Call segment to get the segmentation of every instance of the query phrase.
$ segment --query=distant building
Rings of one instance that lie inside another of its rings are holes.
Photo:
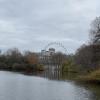
[[[54,48],[50,48],[47,50],[41,50],[41,54],[40,52],[38,56],[39,56],[40,63],[47,63],[49,59],[50,61],[51,57],[51,56],[55,54],[55,49]]]
[[[49,48],[49,50],[47,51],[45,50],[41,50],[41,55],[44,56],[50,56],[54,54],[55,54],[55,49],[53,48]]]
[[[49,48],[49,51],[50,55],[56,54],[55,53],[55,49],[53,48]]]
[[[45,56],[46,52],[45,50],[41,50],[41,55],[44,56]]]

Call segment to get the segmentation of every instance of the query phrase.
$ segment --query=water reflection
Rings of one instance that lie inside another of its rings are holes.
[[[67,79],[67,80],[71,80],[75,78],[75,77],[79,75],[76,73],[62,73],[62,71],[58,69],[60,69],[60,66],[55,66],[57,67],[53,66],[48,66],[47,70],[46,70],[42,72],[37,72],[33,73],[34,75],[42,77],[47,78],[51,80],[62,80],[63,81]],[[47,66],[46,65],[46,67],[47,67]]]
[[[93,91],[97,91],[97,89],[92,89],[87,86],[79,84],[73,83],[75,82],[67,81],[61,81],[62,80],[62,75],[60,71],[57,71],[51,72],[47,70],[48,71],[46,71],[42,73],[35,73],[35,75],[40,76],[42,76],[41,77],[31,76],[27,76],[19,74],[17,74],[9,72],[0,72],[0,100],[100,100],[100,98],[96,92]],[[100,89],[98,86],[98,91],[98,93]],[[55,79],[60,81],[54,81]],[[44,78],[40,78],[42,77],[46,77]],[[49,79],[46,79],[47,78]]]
[[[61,72],[59,71],[53,71],[45,70],[47,71],[35,73],[36,76],[38,76],[50,79],[51,80],[62,80],[61,76],[62,76]]]
[[[76,83],[76,85],[83,87],[87,90],[89,90],[93,93],[92,94],[91,96],[92,100],[100,100],[100,84],[89,84],[91,83],[84,84],[80,83]]]
[[[74,82],[74,84],[75,84],[79,87],[75,87],[78,89],[75,89],[75,91],[76,95],[80,94],[81,95],[85,95],[87,99],[85,100],[88,100],[88,97],[92,99],[89,100],[100,100],[100,85],[94,84],[96,85],[90,84],[86,84]],[[36,76],[44,77],[45,78],[49,78],[47,79],[52,80],[67,81],[68,83],[69,79],[71,81],[76,78],[79,74],[75,73],[63,73],[59,70],[55,70],[51,71],[50,69],[48,70],[47,70],[41,73],[35,73]],[[83,92],[80,91],[85,91],[81,89],[81,87],[84,87],[85,90],[89,90],[91,91],[91,94],[88,95],[86,92],[87,91]],[[81,100],[81,96],[80,99],[78,100]]]

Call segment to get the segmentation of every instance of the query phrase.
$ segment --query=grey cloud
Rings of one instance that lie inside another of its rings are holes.
[[[0,46],[1,49],[6,49],[14,46],[20,48],[21,50],[26,49],[35,50],[33,51],[38,51],[42,49],[50,42],[55,41],[63,43],[68,50],[68,51],[73,52],[81,45],[86,42],[88,41],[88,33],[90,24],[93,19],[97,16],[99,16],[100,10],[99,12],[100,6],[100,1],[98,0],[90,1],[92,0],[0,0],[0,37],[1,35],[0,41],[1,45]]]

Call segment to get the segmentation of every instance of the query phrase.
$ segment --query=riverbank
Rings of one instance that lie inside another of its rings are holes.
[[[87,74],[88,75],[83,75],[78,77],[77,80],[90,83],[100,83],[100,69],[93,71]]]
[[[16,64],[16,66],[7,67],[9,66],[0,68],[0,71],[6,71],[18,73],[28,75],[33,75],[35,73],[33,72],[44,71],[45,70],[43,65],[37,64],[39,65],[35,64],[34,65],[30,64],[26,64],[28,65],[24,64],[25,65],[20,64]]]
[[[72,77],[71,78],[71,80],[80,81],[81,82],[94,83],[100,83],[100,67],[95,68],[95,70],[91,69],[82,70],[83,65],[81,68],[77,65],[78,66],[73,65],[73,63],[71,62],[69,63],[64,64],[62,68],[62,73],[63,71],[64,76],[69,76],[68,78],[70,78],[70,75],[72,76],[74,73],[73,80]]]

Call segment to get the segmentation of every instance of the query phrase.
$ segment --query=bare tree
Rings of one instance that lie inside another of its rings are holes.
[[[59,65],[63,64],[66,60],[67,59],[66,55],[60,52],[55,53],[52,57],[52,62]]]
[[[80,47],[77,51],[75,57],[75,61],[77,65],[81,65],[81,68],[84,70],[92,70],[98,68],[99,68],[100,64],[100,45],[84,45]]]
[[[82,69],[86,70],[89,69],[91,68],[88,68],[92,66],[92,47],[91,46],[83,45],[77,50],[75,57],[75,60],[76,64],[82,66]]]
[[[91,24],[90,34],[91,42],[94,44],[100,44],[100,17],[96,17],[96,18]]]

